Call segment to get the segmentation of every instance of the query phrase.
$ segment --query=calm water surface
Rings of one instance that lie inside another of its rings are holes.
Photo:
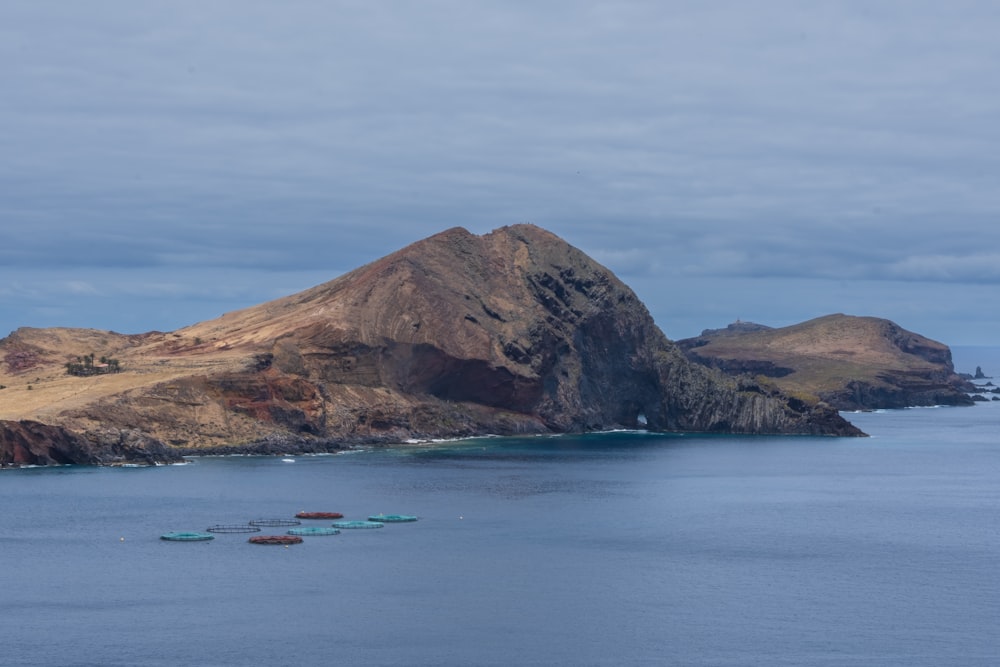
[[[653,665],[1000,665],[1000,404],[968,408],[936,408],[847,415],[873,438],[854,439],[693,437],[634,434],[479,441],[321,457],[200,459],[188,465],[141,469],[58,468],[0,472],[0,611],[4,665]],[[290,517],[299,510],[343,512],[350,519],[378,512],[417,514],[420,522],[311,538],[291,548],[249,545],[246,535],[220,535],[208,543],[164,543],[158,535],[265,517]]]

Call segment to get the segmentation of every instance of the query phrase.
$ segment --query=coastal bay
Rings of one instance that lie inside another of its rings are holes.
[[[871,438],[658,435],[638,432],[535,438],[495,438],[307,457],[204,457],[183,465],[147,468],[59,467],[0,472],[0,541],[5,557],[0,610],[7,621],[6,660],[18,665],[243,665],[248,663],[422,665],[560,664],[601,665],[669,662],[696,665],[991,665],[998,654],[995,554],[1000,550],[1000,451],[996,443],[1000,402],[966,407],[877,411],[849,415]],[[300,510],[337,510],[354,519],[378,512],[417,514],[419,522],[316,538],[288,548],[249,545],[245,535],[221,535],[206,543],[166,543],[159,534],[271,516],[292,516]]]

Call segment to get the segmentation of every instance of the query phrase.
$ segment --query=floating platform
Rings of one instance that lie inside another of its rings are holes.
[[[256,519],[249,522],[249,525],[265,527],[284,527],[301,525],[301,521],[294,519],[285,519],[281,518],[269,519]]]
[[[287,531],[288,535],[305,536],[315,536],[336,535],[340,533],[339,529],[331,527],[320,527],[307,527],[293,528]]]
[[[368,517],[369,521],[386,523],[407,522],[417,521],[418,517],[413,515],[391,514],[376,514]]]
[[[261,528],[255,525],[249,524],[217,524],[207,528],[206,531],[212,533],[226,533],[231,534],[260,532]]]
[[[161,535],[160,539],[170,541],[206,541],[214,539],[214,535],[202,532],[169,532]]]
[[[342,529],[370,529],[381,528],[385,525],[381,522],[373,521],[350,520],[352,521],[336,521],[331,525],[335,528]]]
[[[312,520],[319,519],[323,520],[328,519],[338,519],[343,518],[344,514],[337,512],[298,512],[295,516],[300,519],[310,519]]]
[[[266,536],[256,536],[249,538],[248,542],[255,544],[266,544],[281,545],[298,544],[303,542],[302,537],[291,535],[268,535]]]

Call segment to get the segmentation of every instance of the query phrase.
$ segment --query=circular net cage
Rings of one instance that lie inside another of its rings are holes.
[[[356,520],[354,521],[338,521],[333,523],[332,526],[339,529],[372,529],[381,528],[385,525],[381,522],[375,521],[364,521]]]
[[[337,512],[300,512],[296,514],[296,518],[303,519],[323,520],[328,519],[338,519],[343,518],[344,514]]]
[[[303,541],[302,537],[290,535],[269,535],[265,536],[256,536],[249,538],[248,542],[255,544],[282,545],[297,544],[304,542]]]
[[[336,535],[340,533],[339,529],[331,527],[302,527],[298,528],[293,528],[287,531],[289,535],[302,536],[321,536]]]
[[[409,522],[417,521],[418,517],[413,515],[391,514],[378,514],[367,517],[369,521],[390,523]]]
[[[294,519],[272,518],[264,518],[262,519],[256,519],[249,522],[249,525],[263,527],[280,527],[297,526],[301,524],[301,521]]]
[[[232,534],[241,533],[249,533],[260,532],[261,528],[255,525],[247,524],[218,524],[206,528],[207,532],[214,533]]]
[[[168,532],[160,536],[160,540],[175,541],[205,541],[214,539],[214,535],[201,532]]]

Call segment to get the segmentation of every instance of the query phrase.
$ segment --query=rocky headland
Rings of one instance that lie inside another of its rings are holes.
[[[937,405],[972,405],[969,393],[974,387],[954,371],[950,350],[946,345],[909,331],[886,319],[833,314],[783,328],[774,328],[740,321],[722,329],[707,330],[697,337],[676,341],[690,360],[732,375],[750,374],[763,383],[770,383],[793,396],[822,401],[840,410],[858,410]]]
[[[61,427],[28,420],[14,421],[0,420],[0,468],[7,467],[40,466],[74,464],[107,465],[136,464],[151,465],[184,461],[183,457],[162,443],[140,432],[112,428],[80,434]]]
[[[101,432],[137,434],[171,453],[328,451],[360,444],[493,434],[563,433],[640,427],[652,430],[760,434],[864,435],[818,399],[786,396],[778,386],[744,377],[734,378],[692,362],[657,327],[637,296],[607,269],[551,233],[531,225],[515,225],[478,237],[459,227],[448,230],[307,291],[174,331],[129,335],[86,329],[19,329],[0,342],[0,419],[37,421],[79,436],[97,448]],[[116,371],[70,376],[65,368],[87,355],[114,357]]]

